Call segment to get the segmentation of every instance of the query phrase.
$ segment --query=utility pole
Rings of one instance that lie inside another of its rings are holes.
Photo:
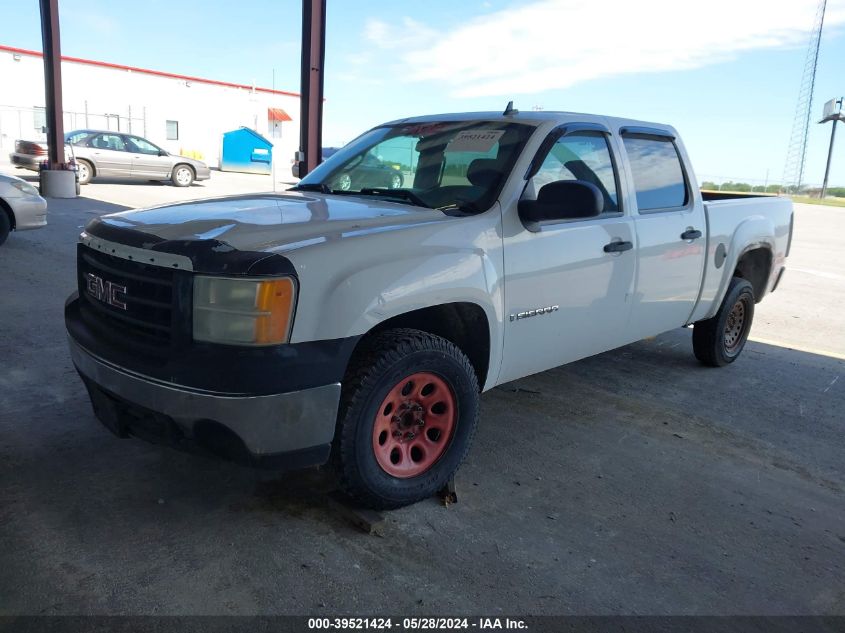
[[[822,124],[832,120],[832,129],[827,160],[825,173],[820,198],[825,199],[829,180],[829,176],[835,139],[836,127],[839,121],[845,119],[845,114],[843,114],[843,102],[845,98],[829,100],[825,105],[823,119],[818,123]]]

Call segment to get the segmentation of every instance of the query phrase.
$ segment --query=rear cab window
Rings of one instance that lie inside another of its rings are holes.
[[[676,210],[687,207],[690,201],[689,189],[682,161],[674,141],[671,137],[642,134],[627,134],[623,133],[623,142],[632,174],[638,209],[640,213],[647,213]]]

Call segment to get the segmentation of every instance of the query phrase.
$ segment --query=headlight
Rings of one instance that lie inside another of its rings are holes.
[[[38,190],[35,187],[28,183],[23,181],[12,181],[11,184],[14,188],[26,195],[31,195],[38,196],[39,194]]]
[[[193,340],[236,345],[273,345],[288,342],[296,296],[296,288],[293,278],[283,277],[267,279],[241,279],[199,276],[194,276],[193,326]]]

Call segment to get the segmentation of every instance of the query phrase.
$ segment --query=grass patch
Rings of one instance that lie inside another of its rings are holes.
[[[814,198],[806,196],[791,196],[792,201],[798,203],[840,207],[845,207],[845,198],[831,197],[826,198],[823,200],[818,198]]]

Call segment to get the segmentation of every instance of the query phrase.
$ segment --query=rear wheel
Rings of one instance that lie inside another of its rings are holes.
[[[402,187],[403,183],[403,178],[400,173],[396,172],[397,173],[392,174],[389,181],[389,188],[393,189],[397,189]]]
[[[171,180],[174,186],[181,187],[188,187],[194,182],[194,171],[187,165],[182,164],[175,167],[172,173]]]
[[[738,358],[745,346],[753,320],[755,303],[753,288],[749,282],[735,276],[731,281],[727,293],[719,310],[713,318],[695,323],[693,331],[693,347],[696,358],[705,365],[716,367],[725,366]]]
[[[467,357],[452,342],[418,330],[387,330],[364,344],[364,349],[356,356],[345,379],[334,452],[334,461],[342,487],[347,494],[363,505],[378,509],[398,508],[430,496],[443,487],[454,474],[467,452],[477,424],[479,399],[477,377]]]

